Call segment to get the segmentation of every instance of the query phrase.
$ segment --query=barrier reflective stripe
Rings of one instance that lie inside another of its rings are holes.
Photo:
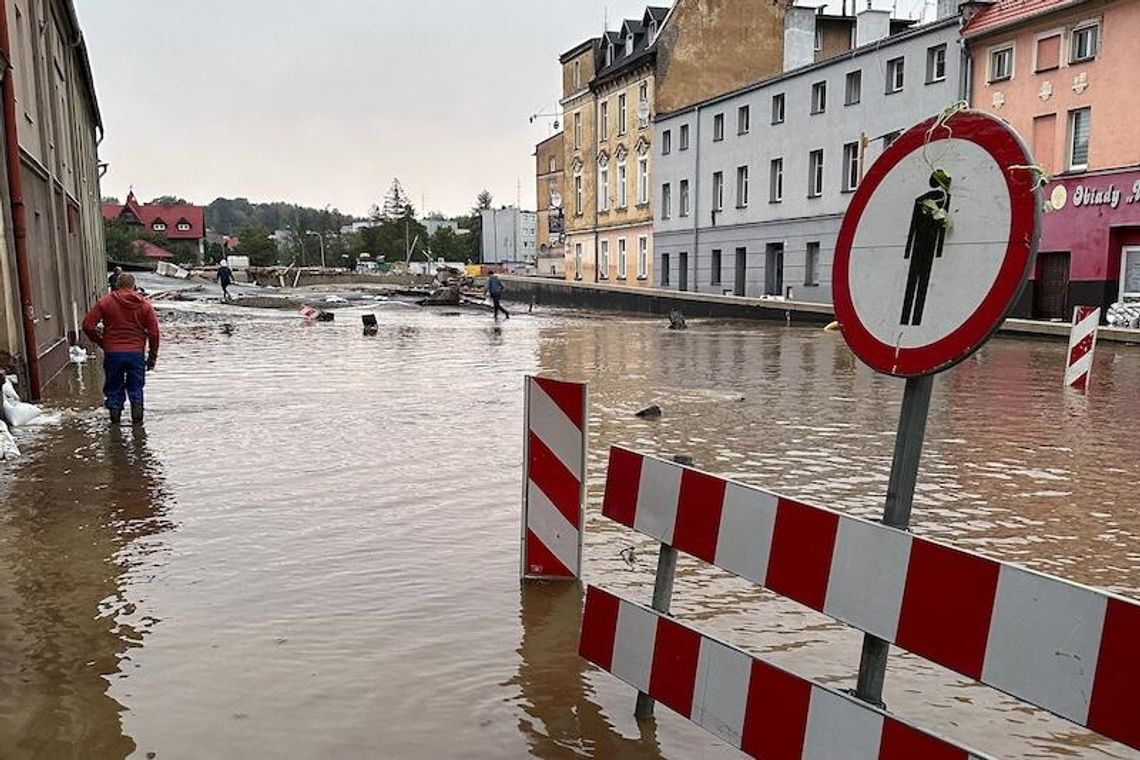
[[[786,758],[914,760],[970,760],[981,755],[911,725],[854,698],[808,681],[640,605],[621,599],[595,587],[588,588],[579,654],[739,749],[755,757],[777,760]]]
[[[532,578],[577,578],[580,574],[584,495],[587,404],[587,385],[528,376],[526,380],[526,444],[524,490],[522,557],[522,576]]]
[[[603,515],[903,648],[1132,747],[1140,749],[1140,703],[1133,686],[1140,681],[1140,606],[1134,601],[970,553],[876,523],[796,501],[629,450],[611,449]]]
[[[1073,326],[1070,338],[1065,380],[1066,386],[1087,390],[1096,343],[1101,314],[1101,308],[1085,306],[1079,306],[1074,309]]]

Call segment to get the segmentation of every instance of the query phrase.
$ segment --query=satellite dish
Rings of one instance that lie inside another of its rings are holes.
[[[563,203],[562,195],[559,192],[552,190],[550,196],[550,205],[554,208],[561,208]]]
[[[648,102],[642,100],[638,105],[636,113],[641,122],[648,122],[650,115],[650,108]]]

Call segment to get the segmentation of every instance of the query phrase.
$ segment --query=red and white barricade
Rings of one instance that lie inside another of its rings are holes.
[[[970,760],[983,756],[915,727],[857,699],[802,678],[701,633],[655,611],[591,587],[587,591],[580,655],[753,757],[780,760],[788,758],[834,758],[896,760],[935,758],[942,760]]]
[[[1069,345],[1065,381],[1065,385],[1085,392],[1088,386],[1096,344],[1102,309],[1088,306],[1077,306],[1074,312],[1073,325]]]
[[[574,579],[580,577],[585,492],[588,388],[587,384],[566,382],[536,377],[526,377],[525,475],[524,479],[521,575],[525,578]]]
[[[602,514],[642,533],[925,658],[1135,748],[1140,748],[1140,702],[1134,687],[1140,680],[1140,659],[1135,648],[1140,639],[1140,605],[1135,601],[1007,564],[868,521],[804,503],[629,450],[611,449]]]

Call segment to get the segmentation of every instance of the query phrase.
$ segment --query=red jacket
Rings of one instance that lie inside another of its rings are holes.
[[[136,292],[125,290],[117,290],[101,298],[88,313],[83,322],[83,331],[90,340],[106,352],[144,352],[149,341],[150,358],[157,358],[160,339],[159,325],[154,308],[145,298]],[[101,321],[103,330],[97,329]]]

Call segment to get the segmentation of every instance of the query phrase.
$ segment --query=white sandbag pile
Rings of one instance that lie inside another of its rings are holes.
[[[1106,320],[1109,325],[1116,327],[1120,327],[1135,328],[1140,327],[1140,304],[1136,303],[1128,303],[1118,302],[1111,305],[1106,316]]]
[[[6,376],[2,391],[2,403],[4,419],[10,427],[17,428],[28,424],[42,416],[42,412],[39,407],[22,402],[16,388],[16,378],[12,376]]]

